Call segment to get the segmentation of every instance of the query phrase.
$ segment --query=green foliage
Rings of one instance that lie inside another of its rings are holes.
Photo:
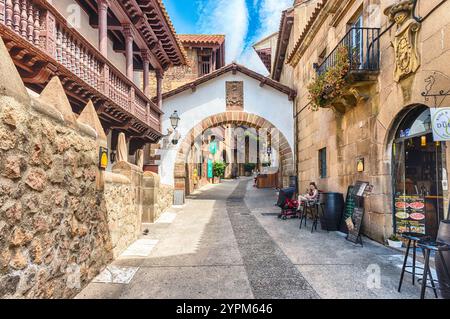
[[[264,162],[263,164],[262,162],[262,167],[270,167],[271,165],[271,163],[269,162]]]
[[[315,111],[317,111],[319,107],[329,107],[335,99],[343,95],[346,87],[346,82],[345,78],[350,70],[350,63],[348,55],[348,47],[341,47],[337,49],[336,64],[328,68],[326,72],[316,77],[314,81],[308,85],[309,98],[312,105],[311,108]]]
[[[389,240],[394,241],[400,241],[400,237],[396,234],[394,234],[390,236],[389,239]]]
[[[254,163],[246,163],[245,162],[244,167],[245,172],[251,172],[256,168],[256,164]]]
[[[215,162],[213,165],[213,173],[214,177],[219,177],[223,178],[225,174],[226,164],[222,162]]]

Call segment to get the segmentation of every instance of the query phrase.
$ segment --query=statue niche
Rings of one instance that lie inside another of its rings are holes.
[[[413,16],[414,4],[414,0],[403,0],[386,8],[384,14],[388,16],[390,22],[396,23],[397,29],[394,40],[391,43],[394,48],[396,65],[394,71],[394,78],[396,82],[416,72],[420,66],[420,59],[418,49],[418,33],[421,27],[421,23],[416,20]]]

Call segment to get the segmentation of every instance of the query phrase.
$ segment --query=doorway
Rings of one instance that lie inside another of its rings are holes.
[[[406,114],[396,134],[392,149],[393,158],[394,220],[394,229],[396,233],[413,232],[425,234],[435,239],[437,235],[440,221],[447,215],[448,199],[448,194],[446,162],[446,143],[432,141],[431,117],[429,108],[421,105]]]

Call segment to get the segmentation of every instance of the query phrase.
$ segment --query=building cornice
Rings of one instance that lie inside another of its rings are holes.
[[[294,8],[289,8],[282,13],[276,50],[274,64],[271,76],[275,81],[280,81],[281,75],[286,56],[287,48],[288,47],[291,33],[294,22]]]
[[[316,35],[320,28],[326,20],[329,14],[335,13],[338,7],[342,4],[342,0],[321,0],[317,5],[315,9],[309,19],[301,34],[297,40],[295,45],[292,51],[290,52],[286,63],[291,65],[292,67],[296,67],[306,50],[309,46]]]

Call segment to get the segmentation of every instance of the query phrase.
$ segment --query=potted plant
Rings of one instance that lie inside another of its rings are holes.
[[[225,174],[226,164],[222,162],[215,162],[213,165],[213,174],[214,178],[213,182],[216,183],[220,183],[220,179],[224,177]]]
[[[346,94],[347,86],[346,76],[348,75],[350,68],[350,61],[347,47],[343,46],[337,49],[336,57],[336,61],[334,65],[330,67],[323,73],[319,75],[308,85],[309,99],[311,103],[311,110],[316,111],[320,108],[329,108]]]
[[[244,166],[245,175],[247,176],[251,176],[253,171],[256,167],[256,164],[254,163],[245,163]]]
[[[402,242],[397,234],[394,234],[390,236],[387,241],[388,241],[388,245],[393,248],[401,248],[402,246]]]

